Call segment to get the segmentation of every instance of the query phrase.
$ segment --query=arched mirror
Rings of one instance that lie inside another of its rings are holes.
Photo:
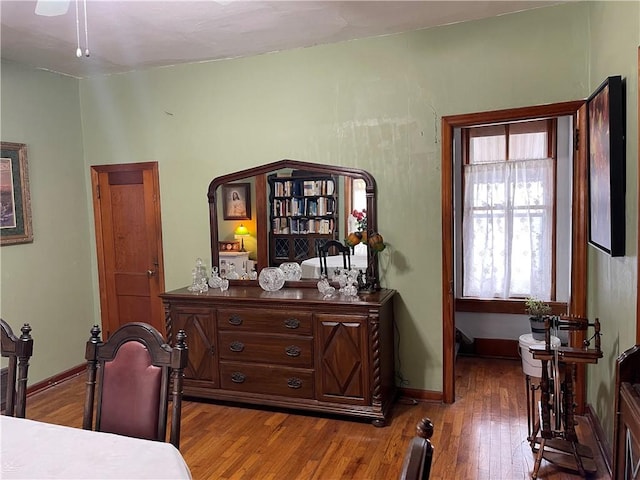
[[[212,265],[219,265],[220,272],[233,280],[237,276],[248,279],[268,266],[280,266],[284,263],[298,263],[302,271],[302,279],[296,282],[286,282],[290,286],[316,286],[320,273],[319,247],[329,240],[334,239],[343,242],[350,232],[361,230],[371,233],[377,231],[376,186],[374,178],[364,170],[291,160],[282,160],[214,178],[209,186],[208,195],[210,214],[211,252]],[[367,282],[375,288],[379,286],[377,257],[371,253],[365,242],[351,249],[351,266],[366,272]]]

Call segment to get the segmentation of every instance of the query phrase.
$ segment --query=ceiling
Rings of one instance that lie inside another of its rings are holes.
[[[2,58],[35,67],[81,78],[97,75],[119,73],[146,68],[246,56],[367,37],[385,35],[489,17],[555,4],[562,1],[304,1],[250,1],[178,0],[172,1],[134,0],[87,0],[87,32],[90,57],[77,58],[76,0],[56,1],[64,7],[70,3],[67,13],[57,16],[35,15],[36,0],[0,0],[0,50]],[[79,0],[79,34],[82,51],[85,47],[83,0]]]

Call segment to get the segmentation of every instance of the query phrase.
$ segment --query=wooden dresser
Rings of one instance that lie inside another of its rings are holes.
[[[217,289],[195,295],[185,288],[161,294],[165,308],[167,334],[171,343],[173,334],[180,329],[186,330],[190,364],[185,371],[184,392],[186,396],[299,409],[368,418],[377,426],[384,426],[395,396],[393,301],[395,291],[385,289],[350,300],[339,296],[325,300],[316,288],[286,288],[276,292],[267,292],[256,286],[232,286],[225,293]]]
[[[621,354],[618,358],[616,364],[616,387],[614,437],[614,470],[612,478],[616,480],[628,480],[640,478],[640,345],[636,345]]]

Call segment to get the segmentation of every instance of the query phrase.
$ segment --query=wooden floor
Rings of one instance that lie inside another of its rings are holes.
[[[512,480],[528,478],[535,459],[527,442],[526,395],[520,361],[459,357],[456,364],[456,402],[450,406],[434,402],[422,402],[415,405],[401,399],[395,406],[388,427],[377,428],[366,422],[324,416],[188,401],[183,406],[181,451],[195,479],[276,479],[280,480],[398,479],[405,451],[419,418],[429,416],[435,425],[433,440],[435,453],[431,479],[464,480]],[[78,376],[28,398],[27,418],[76,427],[81,427],[84,393],[84,376]],[[610,479],[591,432],[586,429],[586,419],[579,418],[578,432],[581,442],[591,446],[596,456],[598,471],[591,479]],[[543,461],[538,477],[549,480],[565,480],[582,478]]]

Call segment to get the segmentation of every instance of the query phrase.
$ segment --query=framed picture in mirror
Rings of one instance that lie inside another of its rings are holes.
[[[218,241],[219,249],[220,252],[232,251],[233,252],[239,252],[240,250],[240,242],[238,241]]]
[[[222,186],[223,214],[223,220],[236,220],[251,219],[251,213],[250,188],[250,183],[233,183],[231,184],[226,184]]]

